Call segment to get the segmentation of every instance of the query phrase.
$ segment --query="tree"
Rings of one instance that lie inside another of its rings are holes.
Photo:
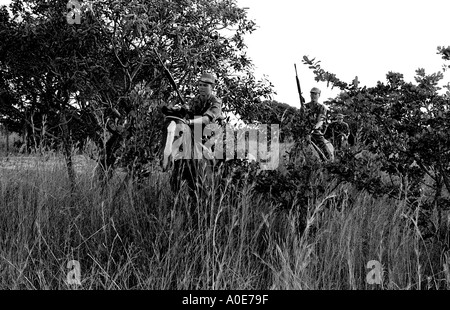
[[[320,68],[320,64],[305,60],[315,71],[317,80],[327,81],[345,91],[330,103],[349,114],[350,123],[356,124],[360,139],[358,147],[363,147],[378,155],[378,161],[382,170],[390,174],[399,176],[408,190],[408,200],[413,207],[420,198],[423,183],[426,176],[433,180],[433,193],[426,201],[422,201],[422,209],[434,207],[439,212],[450,207],[450,200],[442,195],[444,186],[450,192],[450,146],[449,142],[450,122],[449,98],[448,94],[440,95],[438,84],[443,77],[441,72],[426,74],[424,69],[416,70],[415,84],[405,82],[401,73],[390,72],[386,75],[387,83],[378,82],[377,86],[360,88],[356,85],[343,82],[333,75]],[[360,174],[365,180],[358,179],[354,164],[355,160],[351,155],[340,164],[349,165],[350,169],[341,168],[336,171],[346,172],[346,180],[352,180],[374,193],[393,193],[392,188],[384,187],[379,178],[376,182],[368,177],[367,173]],[[448,58],[446,49],[438,48],[444,59]]]
[[[17,114],[27,126],[39,130],[34,124],[39,123],[43,115],[47,115],[48,127],[63,129],[47,130],[47,135],[53,135],[64,147],[69,174],[73,180],[70,153],[73,143],[91,137],[101,151],[98,159],[103,171],[111,171],[117,163],[125,164],[129,171],[138,171],[157,156],[155,146],[160,143],[162,116],[159,110],[161,105],[174,100],[185,100],[192,95],[197,77],[203,71],[213,71],[221,82],[217,93],[223,98],[225,110],[245,113],[258,97],[271,95],[271,86],[262,81],[256,81],[252,73],[252,65],[245,53],[244,35],[255,30],[255,23],[247,19],[246,12],[232,0],[217,1],[195,0],[171,1],[167,0],[95,2],[88,6],[82,2],[80,13],[80,24],[67,24],[65,3],[58,1],[35,0],[23,1],[14,0],[10,6],[12,17],[2,10],[2,18],[5,22],[0,28],[0,36],[2,44],[0,48],[2,76],[9,87],[8,94],[17,100],[8,103],[5,112],[10,119]]]

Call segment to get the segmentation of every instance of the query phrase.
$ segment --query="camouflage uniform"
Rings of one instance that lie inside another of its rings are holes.
[[[307,119],[308,129],[313,132],[311,134],[311,139],[322,151],[325,155],[329,159],[333,158],[333,156],[328,149],[327,146],[328,141],[326,140],[322,131],[323,127],[316,129],[314,129],[315,125],[322,120],[324,125],[325,123],[328,110],[326,106],[320,103],[308,102],[305,106],[305,114]]]
[[[216,119],[220,117],[222,113],[222,103],[220,99],[213,95],[211,95],[207,98],[203,98],[202,96],[198,95],[192,100],[190,109],[194,116],[208,116],[210,123],[215,123]],[[206,125],[208,124],[203,124]]]
[[[193,141],[192,147],[195,148],[194,154],[202,154],[204,151],[202,145],[210,138],[203,135],[203,131],[206,125],[213,123],[222,115],[222,103],[220,99],[211,94],[206,98],[200,95],[195,96],[190,103],[189,110],[189,115],[195,117],[200,117],[207,116],[209,121],[209,122],[202,122],[202,132],[201,141]],[[184,159],[175,162],[172,184],[175,184],[174,190],[177,191],[181,180],[187,180],[191,196],[195,197],[194,191],[197,187],[198,177],[202,174],[201,170],[205,169],[207,175],[211,175],[214,164],[214,160],[207,159],[199,161],[197,160]],[[194,125],[190,125],[191,130],[196,130]]]
[[[345,122],[334,121],[328,126],[327,131],[327,136],[329,135],[330,136],[334,146],[338,149],[340,149],[347,144],[347,139],[349,135],[350,131],[349,129],[349,125]]]

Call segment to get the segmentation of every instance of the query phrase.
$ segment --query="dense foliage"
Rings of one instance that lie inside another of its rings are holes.
[[[68,12],[64,1],[29,0],[12,2],[9,8],[1,7],[0,46],[0,81],[2,85],[2,122],[11,122],[10,128],[23,131],[29,138],[28,143],[54,142],[65,150],[70,175],[70,151],[76,143],[83,144],[89,136],[100,151],[99,160],[104,170],[109,170],[118,162],[125,163],[130,170],[137,170],[156,157],[155,146],[160,144],[162,117],[159,107],[172,101],[185,100],[192,95],[196,80],[202,71],[212,71],[217,75],[219,83],[217,93],[223,100],[225,110],[234,111],[247,118],[249,106],[262,96],[270,96],[272,86],[264,81],[257,81],[252,74],[252,65],[245,53],[244,35],[255,30],[255,23],[247,18],[245,10],[238,7],[235,1],[230,0],[215,2],[200,0],[173,1],[165,0],[141,1],[108,1],[82,2],[80,10]],[[80,24],[67,21],[71,14],[78,14]]]

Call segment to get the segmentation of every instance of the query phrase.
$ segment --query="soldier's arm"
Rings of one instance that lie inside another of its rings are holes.
[[[326,116],[327,110],[325,106],[321,106],[321,108],[318,116],[316,126],[315,124],[314,130],[320,129],[323,125],[325,120],[326,120]]]
[[[191,125],[200,124],[207,124],[205,125],[212,123],[218,118],[221,116],[221,108],[222,104],[221,100],[215,97],[213,97],[211,107],[204,113],[202,117],[196,118],[189,121],[190,126]]]
[[[325,116],[321,114],[318,117],[317,123],[316,124],[314,128],[315,129],[320,129],[322,127],[325,120]]]
[[[201,117],[192,119],[189,119],[188,122],[189,125],[204,124],[209,124],[209,117],[205,116]]]
[[[222,103],[220,99],[215,97],[213,97],[211,106],[210,107],[204,114],[204,118],[206,115],[209,119],[209,122],[215,122],[222,114]]]

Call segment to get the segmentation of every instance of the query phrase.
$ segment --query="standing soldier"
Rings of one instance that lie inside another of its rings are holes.
[[[340,113],[336,115],[336,120],[334,121],[328,126],[326,135],[331,137],[332,144],[337,148],[335,149],[340,150],[348,145],[348,138],[350,133],[349,126],[346,122],[343,121],[344,117],[345,116],[341,113]]]
[[[194,145],[197,149],[197,152],[201,153],[203,149],[199,146],[207,139],[203,135],[203,131],[206,125],[223,121],[222,110],[222,101],[213,94],[215,83],[215,75],[208,73],[203,73],[200,78],[197,85],[198,94],[192,99],[189,105],[182,106],[178,104],[171,109],[178,109],[185,108],[187,111],[187,123],[193,131],[195,126],[200,126],[202,135],[196,138]]]
[[[311,135],[311,139],[322,151],[327,158],[332,161],[334,160],[334,155],[332,150],[327,146],[330,142],[326,140],[323,133],[323,129],[325,124],[328,108],[323,104],[318,102],[321,92],[319,88],[313,87],[310,92],[311,101],[305,104],[305,109],[308,125],[312,132]]]
[[[213,90],[216,82],[214,75],[207,73],[203,73],[198,81],[197,88],[198,92],[188,105],[180,105],[170,106],[166,111],[179,119],[187,118],[186,122],[190,129],[183,127],[179,134],[179,139],[183,139],[183,144],[177,146],[180,156],[173,161],[173,168],[170,180],[171,187],[174,192],[179,192],[182,182],[186,181],[187,188],[190,199],[190,211],[193,227],[198,227],[198,223],[199,219],[197,209],[199,194],[204,193],[209,180],[213,177],[214,160],[203,156],[204,145],[203,144],[204,140],[203,131],[205,126],[216,122],[222,120],[222,101],[213,94]],[[176,130],[173,125],[171,129],[167,128],[167,131],[171,130],[172,141],[166,138],[166,146],[169,152],[164,151],[165,154],[173,154],[172,149]],[[164,158],[163,163],[168,162]]]
[[[211,74],[207,73],[203,73],[198,83],[198,94],[193,100],[191,104],[191,111],[194,116],[200,116],[188,121],[189,125],[201,124],[205,125],[213,123],[221,117],[222,111],[222,103],[220,99],[213,95],[213,89],[215,85],[215,77]]]
[[[171,107],[172,110],[179,110],[182,108],[188,109],[188,118],[187,123],[189,126],[200,125],[200,124],[204,126],[222,119],[222,101],[213,94],[215,83],[215,78],[213,74],[207,73],[203,73],[200,78],[197,85],[198,93],[191,101],[189,105],[183,105],[177,104]]]
[[[203,73],[198,82],[198,94],[192,101],[190,107],[190,114],[195,117],[192,119],[188,119],[188,126],[189,124],[194,131],[194,126],[201,125],[201,131],[202,135],[198,137],[195,137],[196,140],[194,144],[197,153],[202,153],[202,149],[201,145],[209,138],[203,135],[203,131],[206,125],[215,123],[219,123],[222,119],[222,101],[213,94],[215,83],[215,76],[209,73]],[[210,160],[209,162],[210,166],[212,163]]]
[[[203,158],[203,143],[206,137],[203,136],[203,130],[206,125],[214,123],[222,119],[222,101],[213,94],[213,90],[215,85],[215,76],[209,73],[203,73],[198,82],[198,94],[192,100],[188,106],[182,106],[177,105],[173,108],[177,109],[186,108],[188,117],[187,124],[191,130],[189,134],[193,133],[194,138],[192,146],[195,149],[193,154],[190,154],[190,158],[178,160],[174,161],[174,167],[171,179],[172,189],[178,192],[182,180],[187,180],[187,183],[190,196],[194,199],[193,206],[195,208],[195,190],[199,188],[203,173],[210,177],[212,176],[213,160],[209,159]],[[198,125],[200,129],[200,135],[196,137],[196,128]],[[196,154],[201,156],[196,159]]]

